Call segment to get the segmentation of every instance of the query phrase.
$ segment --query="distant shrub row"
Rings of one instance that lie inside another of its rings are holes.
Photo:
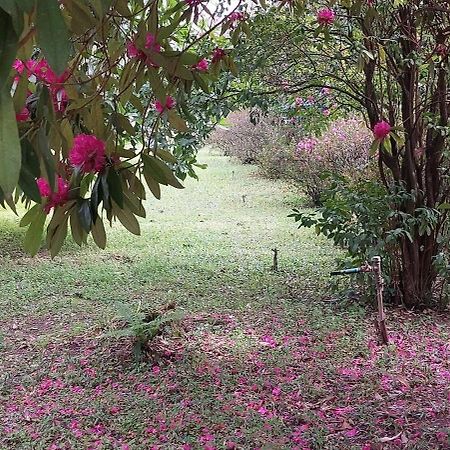
[[[371,134],[362,122],[355,118],[337,120],[331,123],[328,129],[318,138],[300,136],[295,125],[284,123],[273,117],[262,117],[254,125],[247,110],[231,113],[227,120],[227,127],[221,127],[213,133],[209,143],[220,148],[226,155],[235,157],[245,164],[257,164],[268,178],[279,178],[289,180],[306,195],[313,205],[320,205],[322,193],[330,185],[326,173],[346,177],[357,182],[367,179],[374,179],[376,171],[369,157],[369,150],[372,140]]]

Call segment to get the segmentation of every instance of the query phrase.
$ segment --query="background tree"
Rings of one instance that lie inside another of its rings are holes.
[[[448,237],[447,212],[449,205],[448,169],[449,55],[450,13],[447,1],[369,1],[307,2],[295,1],[284,3],[290,7],[290,14],[284,9],[274,10],[271,15],[263,14],[254,22],[254,38],[244,45],[242,66],[250,68],[241,84],[252,98],[280,93],[294,94],[322,87],[332,88],[338,94],[337,103],[362,112],[375,135],[371,153],[377,157],[381,182],[388,197],[404,190],[400,203],[391,203],[388,228],[383,233],[397,230],[395,246],[390,243],[385,249],[391,258],[391,285],[398,300],[411,307],[432,303],[437,293],[435,288],[439,273],[445,274]],[[318,229],[333,237],[332,223]],[[380,242],[385,238],[384,234],[379,236]]]

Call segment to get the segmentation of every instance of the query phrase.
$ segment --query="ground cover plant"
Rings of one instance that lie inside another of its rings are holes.
[[[2,214],[0,321],[2,333],[0,356],[0,449],[5,449],[274,449],[444,449],[449,447],[450,371],[448,318],[431,312],[421,315],[388,311],[390,347],[378,346],[371,311],[349,302],[342,306],[322,302],[329,270],[334,267],[335,249],[310,230],[295,231],[285,209],[294,201],[288,187],[280,182],[261,180],[251,167],[232,163],[217,153],[202,152],[199,159],[210,166],[199,183],[192,180],[181,194],[170,192],[149,218],[140,220],[144,236],[136,237],[117,227],[109,232],[111,245],[103,253],[87,247],[80,251],[73,242],[53,261],[44,249],[32,260],[18,249],[22,234],[13,215]],[[116,301],[151,308],[173,302],[183,318],[169,325],[153,342],[151,358],[136,366],[131,350],[132,338],[112,339],[103,335],[116,326]],[[279,272],[271,271],[273,246],[279,248]]]

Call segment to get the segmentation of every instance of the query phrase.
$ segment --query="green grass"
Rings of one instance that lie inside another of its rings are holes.
[[[80,249],[69,239],[60,255],[52,261],[44,249],[32,260],[21,251],[22,231],[11,213],[0,214],[0,449],[176,449],[358,449],[406,429],[410,448],[425,449],[432,441],[441,446],[448,430],[447,371],[448,319],[425,316],[420,319],[398,316],[392,328],[393,345],[386,350],[373,345],[376,338],[371,322],[372,313],[355,304],[332,308],[321,301],[326,292],[329,272],[339,251],[309,230],[299,230],[287,216],[298,196],[285,184],[260,178],[253,167],[239,165],[205,148],[199,159],[210,167],[200,173],[200,182],[189,180],[184,191],[164,190],[162,201],[148,199],[148,218],[141,221],[142,236],[135,238],[117,224],[108,233],[108,250],[100,251],[93,245]],[[115,323],[115,301],[152,308],[174,301],[184,318],[167,329],[152,344],[152,358],[138,366],[132,361],[130,340],[105,338]],[[273,247],[279,250],[279,272],[271,271]],[[408,376],[412,383],[404,388]]]
[[[305,297],[320,284],[321,273],[328,272],[333,254],[332,247],[317,239],[310,230],[298,231],[291,219],[287,218],[290,208],[283,203],[283,199],[291,194],[283,184],[267,182],[255,176],[253,168],[229,163],[226,158],[204,151],[200,159],[209,165],[208,169],[200,172],[200,182],[189,180],[184,190],[165,189],[161,202],[152,198],[147,201],[148,217],[141,221],[142,236],[138,237],[129,234],[117,223],[108,233],[108,247],[106,251],[98,250],[93,243],[87,248],[80,249],[69,240],[60,255],[52,261],[44,250],[34,260],[21,253],[22,231],[16,225],[17,221],[12,214],[2,213],[0,220],[2,253],[0,281],[3,287],[0,297],[0,317],[5,319],[13,314],[27,316],[31,311],[38,316],[62,312],[99,309],[112,300],[131,301],[140,299],[148,303],[161,303],[176,299],[179,306],[188,310],[208,310],[212,307],[238,309],[257,299],[259,304],[272,301],[287,290],[283,283],[286,273],[301,274],[306,284]],[[279,251],[281,274],[271,273],[272,250],[275,246]]]

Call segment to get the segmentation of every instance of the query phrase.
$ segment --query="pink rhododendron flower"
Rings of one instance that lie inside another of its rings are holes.
[[[266,335],[261,338],[261,340],[262,342],[267,345],[271,348],[274,348],[278,345],[275,339],[270,335]]]
[[[29,60],[25,63],[25,67],[27,68],[31,75],[35,76],[38,80],[45,83],[49,85],[55,85],[62,84],[67,81],[71,74],[67,69],[61,75],[57,75],[50,67],[48,63],[44,58],[40,60]]]
[[[328,117],[330,114],[331,113],[329,109],[328,108],[324,108],[326,109],[323,109],[322,114],[326,117]]]
[[[321,91],[323,95],[329,95],[331,91],[331,89],[327,87],[323,87]]]
[[[295,98],[295,105],[298,107],[302,106],[304,104],[304,100],[300,97],[296,97],[298,98]]]
[[[89,173],[99,172],[104,169],[106,161],[105,146],[105,142],[92,135],[80,134],[74,138],[73,146],[69,154],[69,160],[72,165],[76,167],[80,167],[84,172]]]
[[[20,74],[22,74],[26,67],[23,61],[19,59],[16,59],[13,64],[12,67]]]
[[[239,21],[241,21],[245,20],[245,16],[244,13],[240,12],[234,12],[230,14],[229,19],[232,23]]]
[[[320,10],[319,9],[317,16],[317,20],[319,24],[323,26],[327,26],[331,25],[334,21],[335,19],[335,15],[334,11],[328,8],[324,8]]]
[[[37,184],[41,197],[48,197],[50,196],[52,192],[50,186],[48,182],[45,178],[40,178],[37,180]]]
[[[21,112],[16,114],[16,121],[19,122],[24,122],[29,120],[30,118],[30,113],[27,107],[25,106],[21,111]]]
[[[127,44],[127,53],[130,58],[134,58],[145,59],[145,53],[141,50],[138,49],[133,41],[129,41]]]
[[[214,435],[213,435],[206,430],[205,430],[201,436],[199,438],[199,442],[202,444],[206,444],[211,442],[215,439]]]
[[[311,153],[314,149],[317,144],[317,139],[313,138],[306,138],[302,140],[297,144],[296,153],[297,156],[302,154],[303,153]]]
[[[276,396],[276,397],[280,396],[281,392],[281,388],[279,387],[274,387],[272,390],[272,395]]]
[[[57,189],[56,193],[52,192],[51,188],[47,180],[43,178],[40,178],[36,181],[41,197],[46,198],[47,202],[43,210],[48,214],[52,208],[64,205],[68,200],[69,189],[69,185],[62,177],[58,176],[57,183]],[[41,383],[40,390],[48,390],[53,384],[51,380],[48,380]]]
[[[362,375],[361,369],[357,367],[352,367],[348,368],[341,368],[339,371],[340,374],[345,376],[355,381],[360,379]]]
[[[31,60],[28,60],[24,63],[26,68],[30,74],[31,75],[42,81],[45,76],[45,74],[49,68],[49,66],[46,60],[35,60],[29,59]]]
[[[161,51],[161,47],[159,43],[157,42],[156,37],[155,35],[151,33],[147,33],[146,38],[145,48],[155,52],[158,53],[162,52]]]
[[[135,41],[129,41],[127,44],[127,53],[129,57],[141,60],[146,62],[146,64],[152,67],[158,67],[145,53],[145,52],[137,47]],[[145,41],[145,48],[152,51],[156,53],[161,53],[161,45],[157,41],[155,35],[151,33],[147,33]]]
[[[155,101],[155,108],[158,113],[161,114],[166,110],[168,110],[172,109],[176,106],[176,102],[174,98],[170,96],[167,96],[166,99],[165,105],[164,105],[158,100]]]
[[[208,67],[209,67],[208,61],[204,58],[203,58],[193,67],[200,72],[204,72],[208,71]]]
[[[391,126],[388,122],[384,121],[380,121],[375,125],[373,129],[373,133],[376,139],[379,140],[383,140],[390,134],[391,130]]]
[[[222,60],[226,55],[225,51],[224,50],[220,48],[215,48],[212,54],[212,62],[213,64],[218,62]]]
[[[41,75],[42,77],[42,81],[52,86],[64,84],[67,81],[71,74],[68,70],[66,70],[60,75],[56,75],[56,74],[48,65],[47,68],[43,74]]]

